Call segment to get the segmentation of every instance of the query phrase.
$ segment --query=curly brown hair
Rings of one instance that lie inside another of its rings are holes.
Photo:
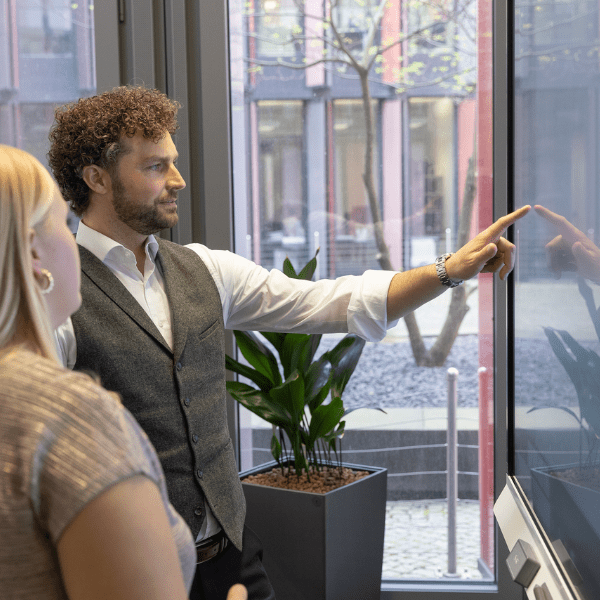
[[[55,122],[49,134],[51,145],[48,155],[49,164],[64,197],[68,201],[74,213],[79,216],[84,214],[89,204],[89,189],[82,176],[84,166],[95,164],[113,173],[119,158],[127,150],[121,142],[123,136],[133,137],[138,130],[147,139],[157,142],[167,133],[173,134],[178,127],[176,116],[181,103],[169,99],[163,92],[141,86],[122,86],[93,97],[80,99],[76,102],[59,107],[55,110]]]

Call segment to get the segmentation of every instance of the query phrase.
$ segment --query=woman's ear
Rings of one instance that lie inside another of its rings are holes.
[[[82,171],[82,178],[90,189],[94,192],[100,194],[107,194],[111,189],[111,179],[107,170],[97,165],[91,164],[93,165],[86,165]]]
[[[28,233],[28,238],[31,255],[32,262],[34,273],[38,275],[41,273],[41,251],[39,243],[39,236],[36,232],[34,228],[29,228]]]

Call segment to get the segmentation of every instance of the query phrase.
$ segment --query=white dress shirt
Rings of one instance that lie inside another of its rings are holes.
[[[387,322],[387,294],[394,271],[367,271],[361,276],[347,276],[336,279],[311,282],[290,279],[278,270],[269,271],[242,257],[228,251],[211,250],[199,243],[186,245],[201,258],[214,280],[222,302],[225,329],[314,333],[355,333],[369,341],[380,341],[384,336],[387,329],[396,325],[398,321]],[[146,254],[143,276],[138,269],[134,253],[115,241],[80,222],[76,238],[77,242],[95,255],[111,270],[147,313],[171,348],[173,343],[172,318],[163,278],[155,262],[158,244],[153,235],[149,236],[145,246]],[[66,368],[74,368],[78,349],[70,317],[55,333],[59,354]],[[206,503],[206,518],[196,541],[212,535],[221,529]]]

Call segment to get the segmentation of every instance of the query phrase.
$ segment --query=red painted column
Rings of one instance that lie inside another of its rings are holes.
[[[479,392],[480,427],[479,432],[479,489],[480,507],[481,557],[493,573],[494,569],[494,520],[493,513],[494,491],[494,426],[493,422],[494,408],[494,363],[493,274],[483,274],[478,277],[479,293],[479,364],[486,369]],[[489,226],[493,221],[493,46],[492,42],[493,18],[492,0],[478,0],[478,73],[477,96],[477,186],[478,223],[480,231]]]
[[[402,158],[403,125],[402,120],[402,99],[384,99],[382,110],[382,161],[384,237],[388,242],[391,263],[395,270],[403,269],[403,233]],[[398,82],[402,58],[402,44],[394,44],[402,36],[402,23],[400,7],[400,0],[389,2],[382,20],[382,44],[391,46],[383,55],[383,66],[382,81],[393,84]]]

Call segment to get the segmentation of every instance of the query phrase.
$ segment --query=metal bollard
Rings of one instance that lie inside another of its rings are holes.
[[[250,260],[252,260],[252,237],[249,233],[246,236],[246,257]]]
[[[457,403],[457,382],[459,373],[456,368],[449,368],[447,372],[448,386],[448,405],[447,412],[448,416],[447,437],[447,494],[448,516],[448,570],[444,577],[453,578],[457,578],[461,576],[457,573],[456,530],[457,476],[458,467],[457,462],[457,427],[456,423]]]

